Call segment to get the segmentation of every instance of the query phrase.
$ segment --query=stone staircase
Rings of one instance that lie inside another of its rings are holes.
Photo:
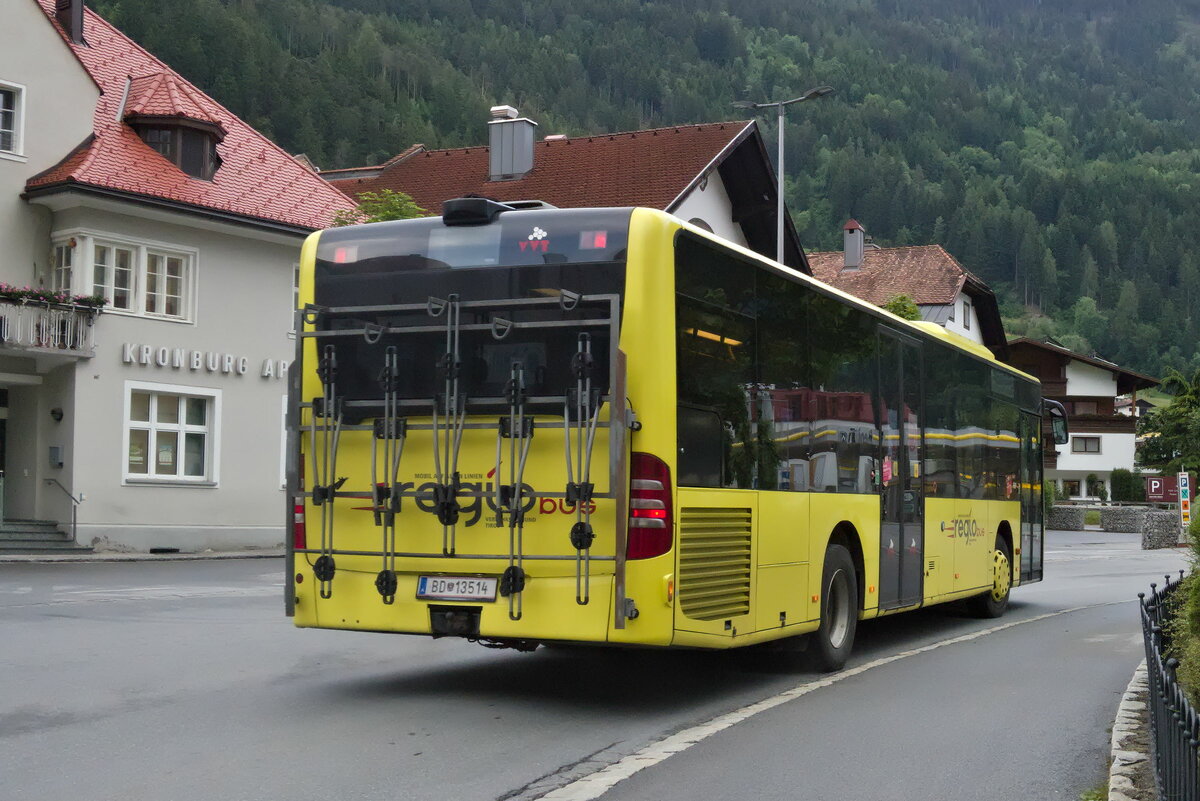
[[[30,520],[6,519],[0,523],[0,554],[24,555],[31,554],[69,554],[92,553],[92,547],[78,545],[72,541],[70,534],[60,530],[55,522]]]

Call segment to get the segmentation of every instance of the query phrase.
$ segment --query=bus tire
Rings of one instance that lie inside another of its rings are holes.
[[[812,635],[809,649],[813,663],[824,673],[840,670],[849,658],[853,645],[858,616],[858,587],[854,564],[849,552],[844,546],[835,543],[829,545],[825,555],[820,597],[821,611],[819,628]]]
[[[976,617],[989,619],[1001,617],[1007,609],[1011,587],[1012,561],[1010,546],[1003,537],[997,536],[992,555],[992,572],[993,584],[991,589],[968,600],[970,611]]]

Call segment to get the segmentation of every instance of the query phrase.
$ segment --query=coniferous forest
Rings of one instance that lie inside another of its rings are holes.
[[[1200,0],[597,0],[513,0],[89,0],[90,5],[210,94],[292,152],[303,152],[323,168],[376,164],[418,141],[430,147],[486,144],[487,108],[507,102],[539,122],[541,133],[583,134],[739,118],[732,100],[783,100],[826,83],[836,94],[791,108],[787,132],[786,197],[808,251],[841,249],[841,223],[858,218],[880,246],[940,243],[998,291],[1010,335],[1051,336],[1065,346],[1156,375],[1172,365],[1190,374],[1200,362]],[[761,120],[772,153],[775,134],[773,116]]]

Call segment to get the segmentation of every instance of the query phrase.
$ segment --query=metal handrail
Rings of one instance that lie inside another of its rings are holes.
[[[77,535],[77,508],[84,500],[82,492],[78,499],[62,484],[55,478],[47,478],[44,482],[58,487],[72,502],[72,510],[71,531],[72,541],[78,544]]]

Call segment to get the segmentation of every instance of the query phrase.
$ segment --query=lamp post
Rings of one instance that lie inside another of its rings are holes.
[[[784,128],[785,108],[790,105],[822,97],[833,92],[833,86],[821,86],[809,90],[801,96],[785,101],[758,103],[751,101],[737,101],[732,104],[737,109],[755,109],[776,108],[778,113],[778,170],[776,260],[782,264],[784,257],[784,177]]]

